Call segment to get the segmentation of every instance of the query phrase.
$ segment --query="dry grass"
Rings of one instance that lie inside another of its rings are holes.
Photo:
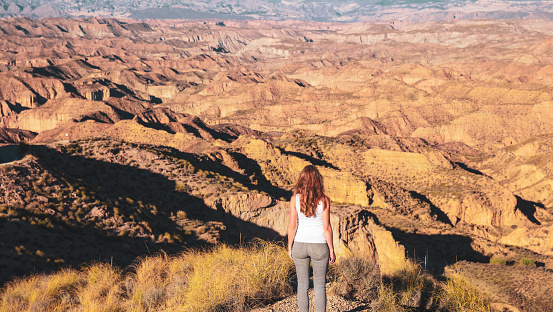
[[[454,268],[446,271],[447,281],[443,287],[442,298],[446,303],[450,311],[461,312],[493,312],[489,299],[483,294],[471,283],[469,279],[464,276],[457,270]]]
[[[419,264],[408,258],[395,271],[380,275],[376,265],[359,257],[343,260],[332,269],[340,273],[334,273],[330,276],[338,276],[333,284],[332,291],[347,298],[353,298],[372,303],[373,311],[386,312],[411,311],[419,311],[423,310],[436,311],[473,312],[489,312],[493,311],[487,297],[471,284],[469,280],[456,270],[450,270],[446,272],[447,281],[443,283],[437,282],[432,275],[424,271]]]
[[[68,305],[62,298],[65,293],[69,292],[77,286],[79,279],[79,274],[73,270],[63,270],[53,275],[38,275],[27,278],[28,279],[17,280],[8,285],[2,292],[2,298],[0,307],[0,311],[4,312],[29,311],[52,311],[61,310]]]
[[[380,292],[381,294],[378,311],[388,312],[389,311],[409,311],[421,306],[425,300],[427,305],[433,306],[438,303],[434,298],[436,284],[434,282],[430,274],[424,272],[419,264],[408,258],[405,258],[405,263],[396,271],[383,276],[380,286]]]
[[[221,245],[209,251],[189,251],[177,257],[170,257],[164,254],[141,259],[126,275],[108,264],[94,264],[81,270],[67,269],[48,275],[37,275],[13,281],[2,290],[0,300],[0,312],[31,311],[130,311],[136,312],[149,311],[242,311],[251,306],[281,298],[291,293],[290,278],[293,263],[288,259],[286,251],[282,246],[260,241],[243,247],[232,247]]]
[[[192,250],[174,257],[163,254],[143,258],[125,272],[106,264],[100,263],[93,264],[80,270],[66,269],[47,275],[36,275],[13,281],[0,291],[0,312],[33,311],[125,311],[140,312],[163,311],[243,311],[290,295],[293,291],[290,284],[294,264],[288,259],[285,247],[260,240],[250,244],[238,247],[219,245],[209,250]],[[407,258],[399,270],[381,275],[378,265],[359,256],[342,259],[332,267],[329,276],[332,281],[331,292],[346,298],[368,302],[374,311],[389,312],[427,309],[435,311],[492,311],[488,300],[456,269],[447,270],[447,283],[438,283],[415,262]]]
[[[79,287],[75,290],[78,299],[73,303],[80,302],[80,311],[122,311],[122,303],[121,299],[122,293],[120,285],[121,275],[117,269],[107,264],[96,264],[88,267],[80,274],[82,280]]]
[[[38,275],[23,279],[17,280],[8,285],[2,292],[0,311],[4,312],[13,311],[66,311],[75,309],[79,311],[122,311],[120,284],[121,276],[117,269],[105,264],[94,264],[80,271],[70,269],[66,269],[50,275]]]
[[[190,311],[216,311],[243,310],[248,306],[290,294],[292,290],[289,283],[289,278],[292,271],[292,264],[283,248],[266,242],[260,241],[249,247],[243,248],[231,248],[225,245],[216,248],[214,252],[200,255],[202,261],[198,261],[199,254],[191,253],[184,256],[184,261],[192,266],[190,277],[185,288],[185,295],[178,305],[179,310]]]

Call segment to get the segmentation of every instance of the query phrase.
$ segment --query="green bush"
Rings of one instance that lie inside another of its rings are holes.
[[[524,266],[529,266],[536,267],[536,265],[535,260],[528,258],[521,258],[520,260],[520,264]]]
[[[491,258],[490,260],[490,264],[497,264],[506,265],[507,263],[506,259],[504,258]]]

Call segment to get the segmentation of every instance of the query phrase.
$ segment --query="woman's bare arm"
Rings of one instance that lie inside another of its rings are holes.
[[[325,197],[325,205],[323,211],[323,222],[324,232],[327,244],[329,248],[329,262],[330,264],[334,263],[334,262],[336,258],[334,250],[333,241],[333,234],[331,225],[330,220],[330,199],[327,197]]]
[[[295,197],[298,195],[293,195],[290,201],[290,211],[289,215],[288,234],[288,254],[290,258],[291,260],[292,258],[292,248],[297,228],[297,219],[298,217],[295,205],[296,199],[295,201]]]

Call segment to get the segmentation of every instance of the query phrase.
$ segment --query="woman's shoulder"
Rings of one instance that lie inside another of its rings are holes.
[[[295,203],[299,197],[300,195],[297,193],[295,193],[295,195],[294,193],[290,199],[290,202],[294,202]]]
[[[325,209],[330,207],[330,203],[331,201],[329,197],[325,195],[324,194],[323,203],[324,206],[323,206]]]

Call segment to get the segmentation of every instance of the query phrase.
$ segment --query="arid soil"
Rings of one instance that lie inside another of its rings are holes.
[[[332,312],[338,312],[371,311],[371,306],[365,302],[346,300],[339,296],[331,295],[327,295],[327,311]],[[251,312],[289,312],[298,311],[297,299],[295,295],[294,295],[266,307],[252,309]],[[314,300],[314,292],[311,288],[309,292],[310,307],[309,311],[315,311]]]
[[[412,257],[439,277],[446,267],[464,260],[460,268],[478,276],[472,268],[491,268],[490,259],[499,257],[516,264],[523,258],[532,258],[539,266],[522,268],[530,275],[547,276],[553,269],[553,172],[551,151],[553,127],[553,89],[552,24],[545,21],[458,21],[396,25],[363,23],[353,24],[253,21],[138,21],[95,18],[74,20],[10,18],[0,21],[0,116],[0,182],[0,280],[98,261],[127,265],[139,256],[162,250],[172,253],[192,246],[238,242],[256,237],[283,239],[286,234],[286,203],[299,170],[307,164],[317,165],[325,177],[326,191],[333,201],[335,240],[339,253],[359,252],[379,262],[383,272],[395,255]],[[546,279],[536,288],[508,287],[496,277],[482,280],[492,292],[507,287],[507,295],[495,296],[497,302],[527,311],[548,307],[540,297],[551,284]],[[512,265],[513,279],[524,276]]]

